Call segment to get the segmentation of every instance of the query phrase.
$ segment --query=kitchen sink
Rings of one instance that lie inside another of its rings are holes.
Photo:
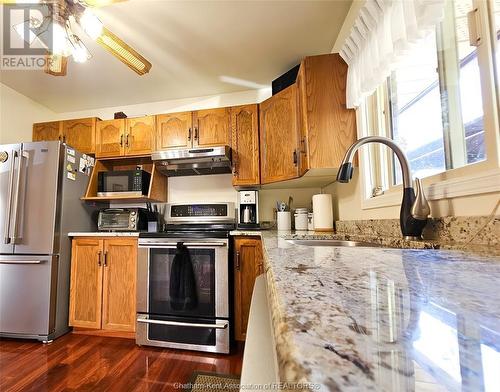
[[[379,244],[367,242],[343,240],[323,239],[290,239],[286,241],[296,245],[313,246],[317,246],[340,247],[383,247]]]

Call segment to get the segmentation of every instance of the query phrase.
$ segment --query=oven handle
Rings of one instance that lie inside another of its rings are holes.
[[[225,329],[228,327],[228,323],[218,324],[191,323],[183,322],[156,320],[144,318],[137,318],[137,322],[149,324],[169,325],[172,326],[184,326],[200,328],[206,328]]]
[[[169,246],[172,247],[176,247],[177,243],[178,242],[148,242],[146,243],[141,243],[140,242],[139,247],[148,248],[156,248]],[[211,246],[222,247],[227,246],[227,243],[223,242],[183,242],[183,243],[186,247],[203,246]]]

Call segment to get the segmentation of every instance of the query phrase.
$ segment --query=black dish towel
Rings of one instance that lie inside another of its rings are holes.
[[[197,300],[196,283],[191,259],[188,248],[180,241],[177,245],[177,250],[172,265],[170,276],[170,286],[169,291],[171,308],[175,310],[193,310],[197,305]]]

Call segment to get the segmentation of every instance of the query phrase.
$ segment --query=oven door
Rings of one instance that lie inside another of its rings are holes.
[[[150,315],[212,319],[229,317],[228,266],[228,239],[195,239],[141,238],[139,242],[137,302],[137,312]],[[194,300],[189,302],[190,306],[179,306],[175,299],[171,297],[172,287],[172,281],[185,278],[185,275],[180,275],[177,268],[173,267],[178,242],[183,242],[188,250],[194,276]]]

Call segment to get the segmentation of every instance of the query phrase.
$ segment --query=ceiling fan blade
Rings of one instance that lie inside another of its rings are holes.
[[[152,64],[135,50],[106,28],[103,28],[102,34],[97,38],[97,42],[121,61],[141,76],[149,72],[152,66]]]
[[[111,4],[116,3],[127,1],[128,0],[84,0],[84,1],[88,6],[93,7],[101,7],[106,6]]]
[[[46,65],[44,71],[46,73],[53,76],[66,76],[67,72],[67,65],[68,61],[66,57],[58,55],[48,54],[46,57]]]

